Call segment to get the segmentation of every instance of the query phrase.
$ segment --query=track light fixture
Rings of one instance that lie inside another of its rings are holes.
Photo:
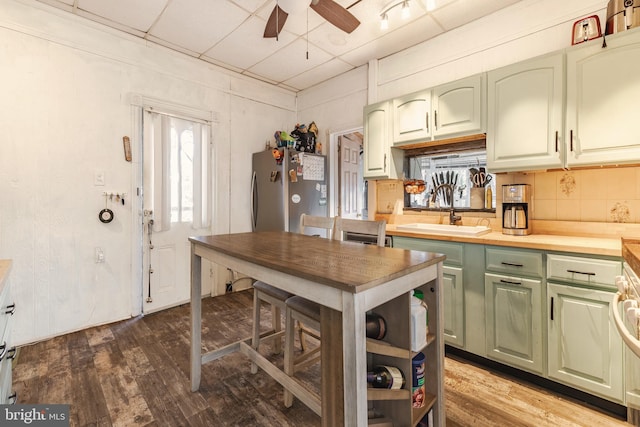
[[[388,29],[388,14],[390,11],[398,6],[401,6],[401,15],[402,19],[408,19],[411,14],[409,4],[409,0],[398,0],[400,1],[395,1],[389,4],[380,14],[381,22],[380,27],[382,31]]]

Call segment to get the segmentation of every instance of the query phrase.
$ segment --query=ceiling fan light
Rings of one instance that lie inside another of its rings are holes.
[[[411,12],[409,6],[409,2],[410,1],[406,0],[402,3],[401,16],[402,19],[406,19],[410,18],[411,14]]]
[[[380,29],[383,30],[383,31],[388,29],[388,17],[386,13],[384,13],[381,17]]]

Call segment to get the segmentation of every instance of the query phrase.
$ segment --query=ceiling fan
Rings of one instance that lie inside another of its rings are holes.
[[[311,8],[330,23],[343,31],[350,33],[359,26],[360,21],[345,8],[332,0],[313,0],[309,1],[295,0],[278,0],[267,22],[264,33],[264,38],[270,38],[277,37],[281,31],[286,21],[289,14],[294,14],[305,10],[308,5]]]

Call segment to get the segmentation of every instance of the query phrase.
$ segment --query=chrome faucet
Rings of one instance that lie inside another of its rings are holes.
[[[449,201],[450,214],[449,215],[449,225],[456,225],[458,221],[462,220],[461,216],[455,214],[455,211],[453,207],[454,191],[454,185],[446,183],[445,184],[441,184],[435,187],[433,193],[432,202],[435,202],[438,192],[442,188],[445,193],[449,193],[447,198],[447,194],[445,194],[444,201]]]

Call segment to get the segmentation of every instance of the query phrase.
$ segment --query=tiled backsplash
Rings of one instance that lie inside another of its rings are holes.
[[[640,223],[640,167],[622,167],[597,169],[501,174],[497,175],[497,198],[498,209],[501,209],[502,196],[501,191],[503,184],[523,183],[532,185],[533,195],[532,209],[533,219],[540,220],[622,223]]]

